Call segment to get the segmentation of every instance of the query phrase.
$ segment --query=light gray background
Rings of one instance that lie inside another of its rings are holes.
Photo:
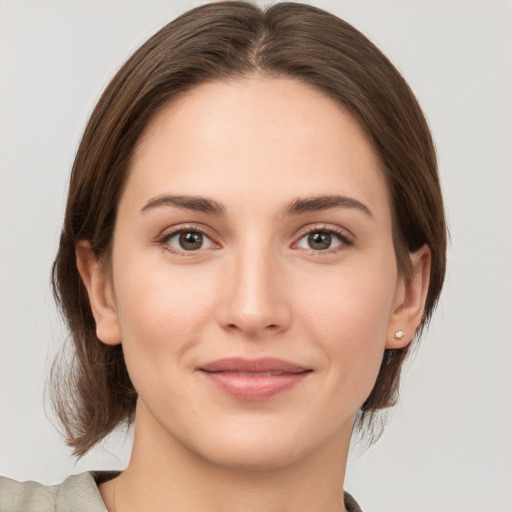
[[[512,2],[503,0],[320,0],[313,3],[339,15],[363,31],[385,51],[409,81],[425,111],[436,139],[452,239],[445,292],[432,326],[405,375],[401,400],[382,439],[363,455],[355,449],[350,460],[346,486],[369,512],[400,511],[512,511],[512,378],[511,308],[512,254],[511,176],[512,172]],[[0,113],[1,217],[0,474],[55,484],[70,473],[91,469],[124,467],[129,456],[129,440],[120,434],[75,465],[43,408],[45,382],[52,357],[65,338],[49,291],[49,270],[56,250],[69,170],[86,119],[105,84],[128,55],[162,24],[200,2],[148,0],[6,0],[0,1]]]

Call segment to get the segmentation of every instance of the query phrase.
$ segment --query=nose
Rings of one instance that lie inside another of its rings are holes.
[[[238,333],[253,339],[268,337],[287,330],[291,321],[290,299],[285,282],[286,273],[282,265],[270,250],[264,251],[253,251],[247,250],[242,254],[235,256],[223,278],[221,295],[223,299],[218,310],[218,318],[222,328],[232,332]]]

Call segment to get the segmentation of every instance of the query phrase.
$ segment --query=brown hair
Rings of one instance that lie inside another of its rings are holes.
[[[379,155],[388,184],[394,223],[393,233],[398,269],[407,279],[410,269],[409,253],[427,243],[432,253],[430,284],[421,329],[429,319],[439,297],[445,273],[446,231],[434,146],[426,121],[414,96],[404,79],[384,55],[363,35],[346,22],[318,8],[296,3],[280,3],[263,10],[247,2],[217,2],[192,9],[161,29],[130,57],[106,88],[88,122],[73,165],[63,229],[52,275],[55,297],[69,326],[75,351],[72,366],[65,368],[62,377],[56,364],[52,373],[54,403],[66,431],[67,441],[77,456],[82,456],[123,421],[133,421],[137,396],[127,372],[121,345],[111,347],[98,340],[87,294],[76,267],[75,245],[81,240],[88,240],[97,258],[108,259],[116,216],[116,209],[134,147],[148,124],[165,104],[196,85],[209,81],[241,77],[257,72],[271,76],[293,77],[317,88],[349,109],[369,134]],[[408,348],[399,350],[386,350],[376,384],[361,409],[362,419],[371,418],[374,412],[395,404],[401,366],[408,352]]]

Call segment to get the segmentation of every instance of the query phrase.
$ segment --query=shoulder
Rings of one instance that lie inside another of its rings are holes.
[[[88,472],[68,477],[62,484],[48,486],[32,481],[20,482],[0,476],[0,512],[108,512],[99,493],[97,485],[98,482],[108,480],[110,475],[115,476],[114,474],[100,472],[96,473]]]

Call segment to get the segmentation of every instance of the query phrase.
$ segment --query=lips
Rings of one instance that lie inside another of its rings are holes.
[[[310,374],[312,370],[281,359],[271,358],[265,358],[250,360],[242,358],[226,358],[204,364],[198,370],[218,389],[237,399],[251,401],[264,400],[291,389],[300,383]]]

